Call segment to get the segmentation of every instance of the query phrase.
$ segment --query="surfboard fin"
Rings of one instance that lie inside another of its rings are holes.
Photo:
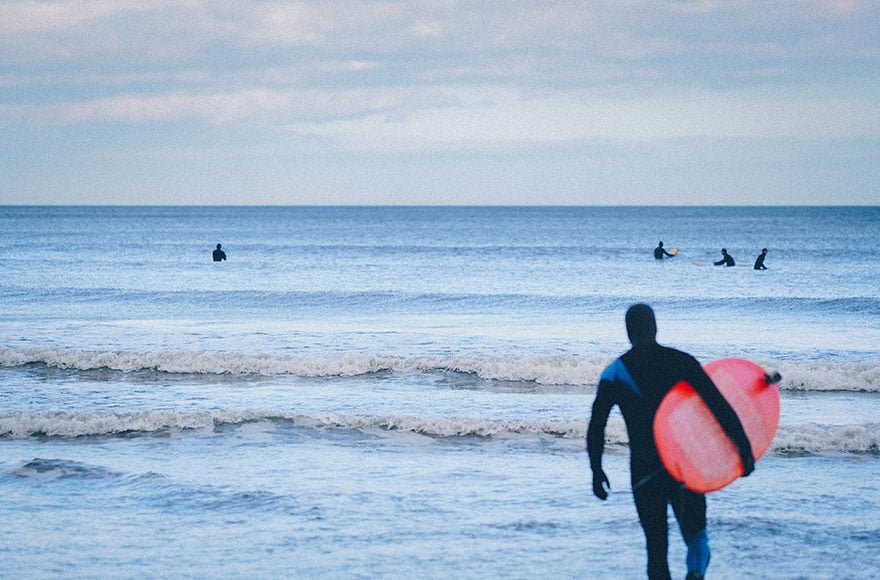
[[[781,381],[781,376],[778,372],[774,371],[770,373],[765,374],[765,381],[768,386],[770,385],[777,384]]]

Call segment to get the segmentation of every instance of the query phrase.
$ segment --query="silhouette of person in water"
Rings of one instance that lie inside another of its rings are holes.
[[[717,266],[722,265],[729,267],[735,266],[735,262],[732,256],[729,255],[725,247],[721,249],[722,259],[719,261],[713,263]]]
[[[750,443],[736,414],[694,357],[682,351],[659,345],[656,341],[656,322],[653,310],[647,304],[635,304],[628,309],[625,318],[627,333],[633,347],[609,365],[600,376],[587,433],[587,446],[592,474],[593,493],[601,500],[607,499],[610,484],[602,465],[607,420],[614,405],[618,406],[623,417],[629,439],[632,491],[639,519],[647,541],[647,572],[650,579],[669,579],[667,506],[671,504],[687,547],[686,561],[689,579],[703,579],[709,561],[710,553],[706,528],[706,500],[704,495],[688,490],[668,473],[661,462],[656,446],[653,429],[654,417],[663,398],[681,380],[687,381],[705,402],[741,455],[745,476],[754,470],[754,459]]]
[[[754,267],[755,270],[766,270],[767,268],[764,263],[765,258],[768,252],[768,248],[763,248],[761,252],[758,256],[755,262]]]
[[[216,262],[225,261],[227,257],[225,253],[221,248],[221,244],[219,242],[213,252],[213,261]]]
[[[663,241],[660,241],[657,248],[654,249],[654,258],[660,260],[658,259],[663,259],[664,255],[670,257],[674,257],[675,254],[671,254],[664,249],[664,245]]]

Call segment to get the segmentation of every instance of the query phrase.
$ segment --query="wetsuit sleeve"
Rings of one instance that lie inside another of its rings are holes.
[[[752,449],[743,427],[736,413],[711,380],[696,360],[694,360],[695,365],[692,378],[688,381],[694,389],[704,401],[715,416],[724,431],[739,451],[744,464],[754,461]]]
[[[613,389],[612,382],[603,378],[599,383],[596,397],[592,406],[591,415],[587,432],[587,448],[589,456],[591,469],[595,472],[601,471],[601,465],[605,442],[605,429],[610,412],[614,404]]]

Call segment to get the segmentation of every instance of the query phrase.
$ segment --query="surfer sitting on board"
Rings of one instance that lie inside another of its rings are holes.
[[[213,252],[212,256],[214,262],[218,262],[223,261],[227,259],[225,252],[221,249],[221,245],[222,244],[218,243],[215,250]]]
[[[675,256],[675,253],[670,253],[665,250],[663,241],[660,241],[657,248],[654,249],[654,255],[655,259],[663,259],[664,256],[673,257]]]
[[[767,268],[764,263],[765,258],[768,252],[768,248],[763,248],[761,252],[757,258],[754,265],[754,270],[766,270]]]
[[[732,256],[728,255],[726,248],[721,248],[722,259],[719,261],[713,263],[717,266],[721,265],[725,265],[729,267],[735,266],[735,262]]]
[[[647,570],[649,579],[670,579],[667,559],[668,541],[667,506],[671,504],[687,546],[688,579],[702,579],[708,565],[710,552],[706,530],[706,495],[690,491],[673,479],[663,466],[656,447],[653,428],[655,414],[665,395],[681,380],[688,382],[705,402],[741,455],[745,476],[754,470],[754,461],[751,446],[738,417],[695,358],[684,352],[660,345],[656,341],[656,322],[653,310],[647,304],[636,304],[629,308],[625,316],[627,333],[633,347],[609,365],[602,373],[593,405],[587,435],[587,446],[593,477],[593,493],[601,500],[607,499],[610,483],[602,468],[606,424],[613,405],[618,405],[625,423],[629,440],[632,489],[638,515],[647,540],[648,565]]]

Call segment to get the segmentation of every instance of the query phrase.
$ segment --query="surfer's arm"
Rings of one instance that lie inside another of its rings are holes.
[[[596,397],[593,403],[587,434],[587,447],[593,478],[593,493],[601,499],[605,499],[607,495],[606,486],[610,488],[607,477],[602,469],[602,458],[605,442],[605,429],[610,412],[614,404],[611,382],[603,379],[599,384]]]
[[[594,471],[601,470],[601,464],[605,441],[605,429],[610,412],[614,404],[611,382],[603,379],[599,384],[596,397],[593,403],[587,434],[587,448],[591,467]]]
[[[709,377],[697,363],[694,376],[689,382],[694,389],[704,401],[716,418],[727,436],[738,450],[743,464],[745,477],[754,470],[754,457],[750,442],[736,413]]]

